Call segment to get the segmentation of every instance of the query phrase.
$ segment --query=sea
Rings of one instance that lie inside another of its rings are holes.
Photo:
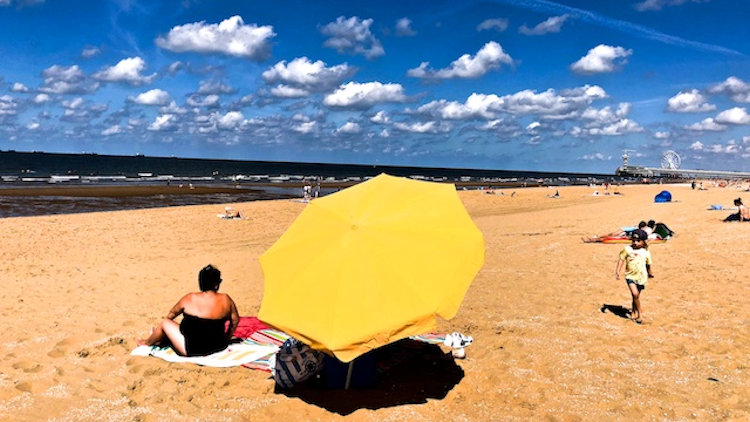
[[[474,189],[489,186],[496,188],[526,186],[550,186],[610,183],[634,183],[631,179],[604,174],[536,172],[527,171],[345,164],[205,159],[168,157],[103,155],[90,153],[84,154],[72,154],[19,151],[0,151],[0,218],[27,216],[205,204],[213,204],[303,197],[303,185],[320,185],[320,195],[324,195],[383,173],[422,180],[455,183],[458,189]],[[100,186],[191,186],[232,187],[219,192],[168,194],[121,195],[73,196],[65,193],[71,190],[50,188]],[[40,193],[21,196],[6,194],[18,188]]]

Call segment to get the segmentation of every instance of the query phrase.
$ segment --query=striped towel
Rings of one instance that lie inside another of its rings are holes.
[[[411,339],[421,341],[430,344],[443,344],[446,338],[446,334],[428,333],[426,334],[419,335],[408,337]]]

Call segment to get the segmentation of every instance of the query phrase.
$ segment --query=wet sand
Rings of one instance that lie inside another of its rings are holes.
[[[224,280],[221,288],[235,299],[242,315],[256,315],[261,301],[263,280],[258,258],[284,231],[306,204],[288,200],[0,219],[3,291],[0,295],[3,329],[0,333],[0,420],[29,421],[115,420],[120,421],[203,420],[220,421],[327,420],[379,421],[654,420],[750,420],[750,320],[747,302],[750,292],[747,274],[749,224],[720,222],[730,211],[708,211],[710,204],[731,205],[734,198],[750,194],[731,187],[692,191],[688,185],[619,186],[622,196],[592,196],[593,187],[561,187],[557,200],[545,197],[555,190],[544,188],[505,190],[505,195],[489,195],[476,190],[458,193],[486,239],[486,262],[470,288],[456,319],[440,322],[440,332],[460,331],[475,338],[464,361],[444,361],[401,380],[411,390],[328,392],[296,398],[276,393],[267,373],[241,368],[218,369],[168,363],[154,358],[129,356],[137,337],[143,336],[185,292],[197,289],[197,271],[208,262],[220,267]],[[642,296],[645,323],[640,326],[617,314],[631,303],[625,284],[613,278],[617,254],[623,245],[583,244],[580,237],[603,233],[650,218],[667,223],[678,235],[669,242],[651,246],[655,275]],[[215,218],[229,204],[248,218],[228,221]],[[675,203],[656,204],[652,198],[663,189],[671,190]]]

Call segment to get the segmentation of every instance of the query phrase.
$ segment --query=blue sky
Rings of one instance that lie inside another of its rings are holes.
[[[678,151],[684,168],[750,170],[750,24],[750,2],[735,0],[650,0],[320,1],[225,1],[219,0],[133,1],[0,0],[0,148],[14,150],[236,159],[611,173],[621,162],[622,150],[631,149],[631,164],[658,165],[664,150]]]

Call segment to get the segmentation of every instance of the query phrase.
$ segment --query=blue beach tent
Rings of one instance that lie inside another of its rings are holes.
[[[671,202],[672,198],[671,193],[668,191],[664,190],[655,196],[654,201],[654,202],[659,203],[667,202]]]

